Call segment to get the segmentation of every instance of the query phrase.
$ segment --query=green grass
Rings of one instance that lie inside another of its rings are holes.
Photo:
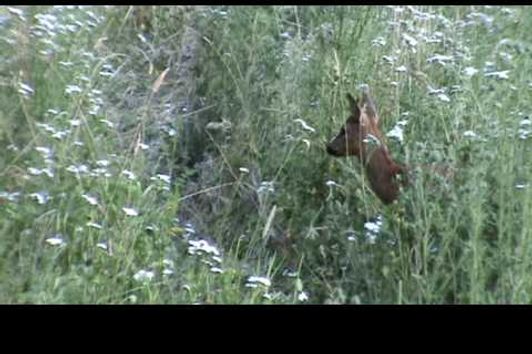
[[[0,302],[7,303],[457,303],[532,303],[531,177],[530,146],[532,106],[531,11],[528,7],[425,7],[387,7],[36,7],[1,10],[0,113],[0,222]],[[359,162],[353,158],[340,159],[327,156],[323,144],[335,134],[347,117],[346,92],[355,93],[362,82],[370,85],[379,108],[383,134],[405,119],[403,142],[387,138],[392,157],[405,165],[447,164],[457,171],[452,182],[422,170],[397,203],[385,207],[370,190]],[[369,235],[364,225],[380,220],[378,234]],[[161,85],[154,85],[165,69],[169,69]],[[196,65],[187,68],[189,50]],[[251,276],[268,278],[252,283]]]

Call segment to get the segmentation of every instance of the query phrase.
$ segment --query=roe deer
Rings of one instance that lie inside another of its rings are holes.
[[[349,93],[347,97],[351,114],[337,136],[332,139],[326,146],[327,152],[334,156],[357,156],[365,168],[371,188],[384,204],[389,204],[398,198],[400,185],[406,186],[407,180],[407,169],[403,166],[394,162],[390,155],[379,128],[379,118],[375,104],[369,92],[369,88],[363,87],[362,98],[358,103]]]

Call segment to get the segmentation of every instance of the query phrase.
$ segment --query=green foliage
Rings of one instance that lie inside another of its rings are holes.
[[[0,61],[0,143],[4,152],[0,160],[0,301],[8,303],[326,303],[531,303],[531,203],[530,120],[531,108],[530,9],[523,7],[149,7],[58,7],[7,8],[0,13],[1,48],[4,60]],[[370,85],[380,112],[382,133],[401,128],[405,139],[386,138],[393,158],[412,167],[415,178],[396,203],[385,207],[372,193],[358,160],[328,157],[323,144],[338,132],[348,113],[344,95],[364,83]],[[192,83],[182,83],[177,75],[191,22],[200,39]],[[420,165],[444,165],[456,171],[453,180],[445,179]],[[183,92],[193,97],[194,112],[184,112],[177,106]],[[154,85],[168,68],[160,86]]]

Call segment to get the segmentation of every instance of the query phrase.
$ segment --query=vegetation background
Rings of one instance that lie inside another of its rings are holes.
[[[0,8],[0,248],[0,303],[263,303],[530,303],[532,299],[531,121],[532,87],[532,8],[483,6],[265,7],[127,7],[38,6]],[[379,107],[383,130],[394,158],[404,164],[450,164],[457,172],[450,182],[419,169],[414,183],[393,206],[384,206],[369,190],[361,166],[355,158],[335,159],[325,154],[324,143],[335,135],[347,117],[346,92],[356,94],[359,84],[369,84]]]

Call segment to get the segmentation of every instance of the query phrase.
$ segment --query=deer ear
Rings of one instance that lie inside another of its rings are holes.
[[[352,114],[352,116],[357,122],[360,116],[360,110],[357,103],[356,99],[350,94],[348,92],[347,97],[347,98],[349,105],[349,109]]]
[[[367,86],[363,88],[362,93],[362,105],[363,107],[364,105],[366,114],[378,124],[379,120],[379,119],[376,106],[372,97],[369,90],[369,86],[368,88]]]

